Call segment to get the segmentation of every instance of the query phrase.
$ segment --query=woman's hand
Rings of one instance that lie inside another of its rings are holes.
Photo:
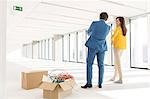
[[[112,46],[114,42],[111,38],[111,44]]]
[[[111,30],[111,33],[114,33],[114,30]]]

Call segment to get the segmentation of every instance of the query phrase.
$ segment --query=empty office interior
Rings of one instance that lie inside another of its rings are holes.
[[[135,99],[149,99],[150,81],[150,27],[150,0],[7,0],[7,6],[1,6],[4,2],[0,3],[0,11],[4,12],[0,16],[0,20],[2,20],[3,24],[0,24],[4,29],[0,29],[3,34],[0,38],[4,38],[0,41],[1,47],[0,53],[2,57],[0,59],[1,65],[1,75],[6,75],[1,77],[4,82],[5,79],[5,85],[3,82],[0,86],[6,85],[5,86],[4,94],[6,99],[43,99],[43,93],[41,89],[37,88],[30,90],[22,89],[22,83],[21,72],[29,71],[44,70],[49,71],[49,73],[62,72],[67,72],[73,76],[75,80],[76,84],[72,90],[72,94],[63,98],[66,99],[101,99]],[[97,58],[95,57],[93,68],[93,87],[88,89],[83,89],[80,87],[86,83],[86,68],[87,48],[85,44],[89,37],[86,32],[92,22],[99,20],[99,14],[102,12],[108,12],[109,17],[106,23],[111,27],[108,35],[106,39],[108,47],[108,50],[105,54],[104,64],[105,64],[103,88],[97,88],[98,77]],[[125,18],[125,22],[127,30],[126,38],[127,40],[127,48],[123,52],[121,59],[121,67],[123,75],[123,84],[117,84],[108,80],[114,75],[114,48],[111,43],[112,32],[116,26],[116,20],[115,22],[117,16],[122,16]],[[7,15],[3,10],[7,11]],[[5,23],[7,24],[5,28]],[[6,56],[6,61],[4,60]]]

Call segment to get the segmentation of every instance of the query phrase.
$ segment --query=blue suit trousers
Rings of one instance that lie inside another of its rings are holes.
[[[87,84],[92,84],[92,67],[95,57],[96,56],[97,56],[98,70],[99,68],[98,75],[99,73],[98,80],[98,84],[102,84],[103,80],[104,72],[104,61],[105,51],[102,52],[98,50],[94,49],[88,47],[88,53],[86,63],[87,61]]]

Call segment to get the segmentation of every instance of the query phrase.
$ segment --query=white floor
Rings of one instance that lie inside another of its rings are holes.
[[[90,89],[81,89],[80,86],[84,84],[85,84],[86,72],[86,65],[84,64],[55,62],[50,61],[46,60],[45,61],[41,60],[34,60],[22,58],[23,59],[19,59],[11,58],[13,59],[8,59],[7,66],[7,80],[6,95],[7,99],[43,99],[42,96],[42,91],[41,89],[25,90],[21,89],[21,79],[20,75],[21,71],[32,70],[48,70],[50,71],[56,69],[62,69],[70,73],[75,77],[76,81],[77,84],[73,90],[73,91],[72,95],[66,97],[63,99],[150,99],[150,70],[128,69],[130,68],[123,67],[124,83],[122,84],[115,84],[107,80],[113,75],[113,67],[105,66],[105,71],[104,84],[102,89],[97,88],[97,81],[98,75],[97,66],[93,65],[93,81],[94,87]]]

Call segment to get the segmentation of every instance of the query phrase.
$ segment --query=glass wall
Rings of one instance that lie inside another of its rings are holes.
[[[149,40],[148,35],[148,17],[146,16],[143,16],[139,17],[135,19],[131,19],[131,67],[147,68],[148,64],[148,38]]]
[[[23,57],[27,57],[27,44],[23,44],[22,49],[22,53]]]
[[[47,38],[45,41],[45,59],[49,59],[49,40]]]
[[[62,54],[63,58],[63,61],[76,62],[86,62],[86,49],[85,45],[86,37],[86,33],[84,31],[83,29],[83,31],[71,33],[63,36],[63,44],[62,42],[63,48],[63,56]]]
[[[70,49],[69,47],[70,51],[68,52],[70,52],[69,56],[70,54],[70,61],[75,62],[77,61],[77,37],[76,33],[72,33],[71,35],[70,33],[70,47],[69,45]]]
[[[63,37],[63,60],[65,61],[69,61],[70,60],[69,57],[70,55],[69,54],[70,52],[69,47],[70,49],[69,44],[70,46],[69,41],[69,34],[65,35]]]
[[[38,41],[33,41],[32,45],[33,47],[33,57],[34,59],[38,59],[38,51],[39,53],[38,49],[39,51],[38,46]]]
[[[33,53],[32,43],[29,43],[27,46],[27,57],[29,58],[33,58],[33,54],[32,51]]]
[[[127,42],[126,40],[127,46],[126,51],[125,49],[121,57],[122,61],[121,62],[123,68],[123,66],[130,67],[130,23],[128,22],[126,22],[127,33],[126,36]]]
[[[53,38],[51,38],[47,39],[38,41],[33,41],[32,43],[24,44],[23,43],[22,49],[22,53],[24,57],[26,57],[36,59],[47,59],[54,60],[54,53],[53,55],[54,51],[53,48],[54,50],[54,45]]]
[[[42,41],[39,41],[39,59],[43,58],[42,57]]]
[[[54,59],[53,55],[54,57],[53,51],[54,53],[53,48],[54,45],[53,44],[53,39],[51,38],[48,40],[49,42],[48,41],[49,47],[48,49],[49,51],[48,59],[52,60],[53,59]]]
[[[77,46],[78,45],[77,49],[78,47],[77,52],[78,56],[77,54],[78,57],[77,60],[78,58],[77,62],[86,62],[86,55],[87,51],[85,45],[86,39],[86,35],[85,31],[81,31],[83,32],[78,32],[77,41],[78,39],[77,43],[78,42]]]
[[[111,29],[107,37],[106,38],[107,45],[108,49],[109,50],[105,52],[105,56],[104,63],[107,65],[111,65],[109,66],[113,65],[113,47],[112,49],[113,46],[111,44],[111,38],[112,34]],[[114,26],[114,25],[113,24],[113,26]],[[113,30],[113,29],[112,28],[112,30]]]
[[[45,42],[47,41],[43,40],[42,40],[41,44],[42,42],[42,59],[45,59]]]
[[[68,34],[63,36],[63,59],[64,61],[75,62],[79,62],[86,63],[87,51],[87,49],[85,45],[86,42],[89,37],[86,33],[85,30],[84,30],[77,32]],[[108,51],[106,52],[105,59],[105,64],[108,65],[112,66],[113,62],[112,57],[113,59],[112,55],[112,51],[111,48],[112,50],[111,41],[111,33],[109,33],[108,37],[107,35],[107,39]],[[97,64],[97,57],[95,57],[94,64]]]

